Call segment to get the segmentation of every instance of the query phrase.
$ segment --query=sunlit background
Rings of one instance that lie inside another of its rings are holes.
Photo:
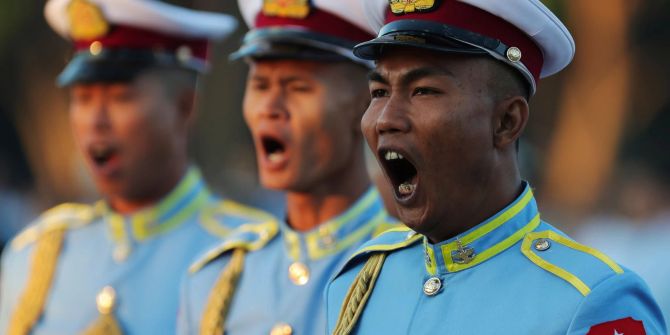
[[[544,219],[585,240],[597,244],[629,267],[638,268],[645,262],[664,276],[665,288],[654,288],[658,297],[670,304],[670,159],[670,0],[609,0],[605,1],[555,0],[545,2],[564,21],[575,37],[578,52],[572,64],[560,74],[540,81],[538,94],[531,100],[531,119],[521,146],[521,158],[524,176],[534,187]],[[43,1],[0,1],[0,207],[0,240],[4,242],[43,210],[61,202],[81,201],[90,202],[98,197],[82,158],[75,149],[68,124],[66,92],[55,87],[54,80],[71,53],[69,45],[49,29],[42,15]],[[192,155],[214,190],[221,194],[277,212],[282,210],[281,195],[264,191],[258,185],[252,145],[240,110],[246,72],[245,63],[229,63],[226,56],[237,47],[246,29],[242,26],[233,37],[213,48],[214,70],[203,78],[198,122],[193,136]],[[171,2],[190,7],[238,15],[235,0],[185,0]],[[650,284],[661,279],[647,278]]]

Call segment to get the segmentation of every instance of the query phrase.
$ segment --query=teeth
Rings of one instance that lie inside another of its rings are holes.
[[[415,185],[408,183],[401,183],[403,184],[399,185],[398,190],[401,195],[407,195],[411,194],[414,190],[415,189]]]
[[[280,161],[283,157],[284,156],[280,153],[272,153],[268,156],[268,160],[271,162],[275,163]]]
[[[385,159],[388,160],[404,159],[404,156],[394,151],[387,151],[385,155]]]

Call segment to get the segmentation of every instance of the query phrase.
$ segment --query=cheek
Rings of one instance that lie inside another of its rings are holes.
[[[379,113],[375,103],[372,102],[362,117],[360,124],[361,130],[366,140],[373,149],[375,146],[377,136],[376,127],[376,121],[378,117]]]
[[[255,111],[258,109],[261,102],[258,98],[254,99],[252,93],[250,93],[250,89],[248,89],[244,96],[242,110],[243,108],[243,117],[247,125],[251,126],[251,124],[254,118]]]
[[[80,109],[76,108],[71,108],[69,115],[70,123],[71,128],[74,136],[78,141],[83,138],[89,133],[92,132],[93,124],[92,119],[88,118],[86,113]]]
[[[127,142],[126,145],[141,147],[148,151],[154,148],[163,147],[171,143],[171,139],[177,136],[179,130],[177,112],[174,106],[166,104],[146,104],[130,110],[117,118],[116,123],[117,134]]]

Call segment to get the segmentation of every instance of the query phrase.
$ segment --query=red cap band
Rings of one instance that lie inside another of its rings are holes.
[[[101,43],[103,48],[112,49],[136,49],[159,50],[174,53],[180,48],[185,46],[189,48],[193,57],[206,61],[208,57],[208,41],[204,39],[193,39],[176,37],[172,35],[167,35],[144,29],[135,27],[120,25],[111,26],[110,32],[106,35],[97,39],[89,40],[78,40],[73,42],[77,51],[88,49],[92,43],[97,42]]]
[[[402,20],[424,20],[438,22],[477,33],[492,38],[498,39],[504,43],[509,47],[516,47],[520,49],[522,53],[522,57],[520,61],[525,65],[538,83],[544,60],[543,55],[541,50],[531,38],[518,28],[503,19],[488,12],[471,5],[455,0],[442,0],[437,8],[431,11],[425,12],[415,12],[398,15],[393,14],[389,7],[386,16],[386,23]]]
[[[267,16],[262,11],[257,15],[255,23],[255,28],[280,27],[293,26],[306,29],[310,31],[344,39],[358,43],[366,41],[376,37],[353,24],[343,19],[338,16],[322,10],[312,7],[307,17],[303,19],[297,19],[285,17],[273,16]]]

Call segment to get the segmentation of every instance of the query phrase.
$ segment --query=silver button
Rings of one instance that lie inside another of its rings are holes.
[[[178,60],[182,63],[186,63],[190,61],[193,57],[193,54],[191,48],[187,46],[184,45],[179,47],[176,51],[176,56]]]
[[[510,60],[512,62],[518,62],[522,58],[522,54],[520,49],[516,47],[511,47],[507,49],[506,55],[509,61]]]
[[[296,285],[300,286],[304,285],[308,282],[310,278],[310,274],[309,269],[306,265],[300,262],[295,262],[290,265],[288,270],[289,272],[289,279]]]
[[[130,254],[131,250],[130,246],[127,244],[119,244],[114,250],[112,255],[114,260],[119,263],[123,262],[127,259]]]
[[[100,291],[96,297],[96,303],[99,313],[104,314],[110,314],[115,306],[116,297],[116,293],[114,289],[110,286],[106,286]]]
[[[541,239],[536,240],[534,246],[534,248],[538,251],[544,251],[548,250],[551,246],[551,244],[549,240],[544,238],[539,238]]]
[[[432,296],[438,293],[438,292],[442,286],[441,280],[439,278],[435,277],[431,277],[424,283],[423,288],[424,293],[429,296]]]
[[[272,329],[270,333],[270,335],[289,335],[293,334],[293,332],[292,328],[289,324],[285,323],[277,323]]]

